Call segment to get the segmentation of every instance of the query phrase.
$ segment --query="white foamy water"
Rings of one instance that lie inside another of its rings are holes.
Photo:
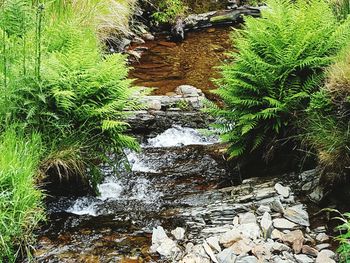
[[[176,146],[197,145],[206,145],[216,143],[218,142],[218,139],[213,137],[208,137],[202,134],[198,131],[196,129],[183,127],[175,125],[161,134],[160,134],[154,138],[149,139],[146,145],[143,145],[143,147],[172,147]]]
[[[78,215],[86,215],[97,216],[97,205],[99,205],[95,202],[86,197],[82,197],[78,199],[77,199],[72,206],[67,209],[66,212],[72,213]]]
[[[131,167],[131,170],[137,172],[149,172],[154,173],[158,172],[156,170],[151,168],[146,164],[144,160],[144,156],[142,153],[138,153],[130,151],[126,151],[127,158]]]
[[[145,178],[139,177],[134,179],[130,179],[125,178],[125,180],[112,176],[108,176],[98,187],[99,193],[100,191],[100,196],[96,197],[82,197],[77,199],[66,211],[77,215],[86,215],[97,216],[101,214],[109,213],[113,213],[113,211],[108,211],[106,212],[103,208],[104,204],[116,202],[121,201],[125,201],[129,200],[138,201],[145,204],[156,204],[162,195],[162,193],[156,190],[153,185],[152,182]]]

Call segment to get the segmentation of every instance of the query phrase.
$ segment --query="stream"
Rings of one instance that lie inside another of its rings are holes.
[[[189,123],[183,123],[183,126],[175,125],[167,129],[154,131],[151,137],[146,137],[141,134],[142,153],[126,152],[132,171],[122,170],[117,174],[107,167],[103,168],[106,176],[104,180],[98,187],[101,196],[63,197],[50,199],[47,204],[48,221],[37,234],[38,240],[35,250],[34,258],[39,262],[158,262],[157,256],[149,254],[152,228],[161,225],[172,228],[185,225],[182,218],[176,214],[179,208],[202,205],[209,201],[204,192],[238,183],[238,178],[231,177],[231,170],[223,156],[224,148],[216,137],[205,136]],[[219,27],[190,32],[186,35],[186,40],[180,43],[171,42],[164,36],[159,36],[153,41],[148,41],[142,46],[145,51],[140,60],[133,63],[129,78],[134,78],[136,85],[156,88],[154,94],[167,94],[183,83],[199,87],[205,92],[215,88],[211,78],[219,77],[214,67],[219,65],[226,57],[224,51],[229,49],[229,27]],[[207,121],[198,126],[207,127]]]
[[[33,259],[37,262],[53,263],[58,262],[68,263],[85,262],[170,262],[150,251],[153,229],[160,226],[170,230],[180,227],[185,228],[191,241],[195,243],[215,231],[227,231],[226,226],[232,223],[232,219],[241,213],[251,211],[253,207],[263,206],[276,199],[275,178],[249,180],[241,185],[240,175],[225,158],[226,145],[221,143],[217,137],[202,131],[213,120],[197,111],[189,112],[173,109],[173,111],[146,112],[136,116],[131,125],[137,125],[131,131],[140,141],[142,148],[140,153],[125,151],[131,170],[122,165],[117,173],[108,166],[102,168],[105,175],[104,181],[98,185],[99,196],[87,195],[79,197],[54,197],[47,200],[48,220],[37,233],[37,242],[34,248]],[[180,43],[171,42],[166,36],[159,35],[155,40],[131,46],[131,50],[139,49],[144,50],[141,58],[133,63],[129,76],[136,85],[154,88],[153,95],[161,95],[174,96],[174,90],[180,85],[191,85],[201,89],[208,98],[214,98],[209,91],[215,88],[214,79],[220,77],[216,68],[228,57],[225,53],[230,47],[229,35],[232,28],[228,26],[209,28],[188,32],[184,41]],[[292,193],[290,197],[286,202],[295,203]],[[314,225],[323,225],[319,222]]]

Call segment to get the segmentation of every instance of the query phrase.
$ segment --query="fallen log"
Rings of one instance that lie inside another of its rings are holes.
[[[232,24],[242,22],[244,16],[260,17],[260,7],[241,6],[231,10],[223,10],[215,11],[199,14],[192,14],[183,19],[184,18],[178,18],[173,26],[171,31],[174,39],[183,40],[185,35],[184,32],[196,29],[205,28],[218,25],[227,24]]]

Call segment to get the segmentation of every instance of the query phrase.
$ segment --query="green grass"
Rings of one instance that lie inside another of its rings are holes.
[[[28,246],[32,240],[31,231],[37,226],[38,222],[44,219],[44,214],[42,206],[42,195],[41,191],[37,189],[38,170],[42,149],[41,140],[39,134],[34,134],[28,137],[16,132],[14,129],[10,128],[0,136],[0,232],[0,262],[14,262],[18,255],[26,254],[29,250]]]

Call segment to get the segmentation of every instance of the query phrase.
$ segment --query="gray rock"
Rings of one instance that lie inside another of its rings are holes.
[[[256,223],[256,216],[251,212],[246,212],[248,213],[240,214],[239,215],[239,220],[240,224],[243,224]]]
[[[206,252],[209,256],[213,262],[218,263],[217,259],[216,258],[214,253],[209,245],[204,241],[203,243],[203,247]]]
[[[263,231],[264,237],[267,238],[271,236],[271,233],[273,228],[272,224],[272,220],[271,215],[267,212],[265,212],[261,220],[260,224]]]
[[[237,256],[236,256],[231,248],[227,248],[218,254],[217,255],[217,259],[219,263],[231,263],[236,262],[236,260]]]
[[[277,218],[273,220],[273,225],[275,228],[282,229],[292,229],[296,227],[296,224],[286,219],[282,218]]]
[[[282,197],[287,198],[289,196],[290,192],[289,187],[285,187],[279,183],[275,184],[275,189],[278,194],[284,196]]]
[[[168,237],[163,228],[164,227],[159,226],[158,227],[153,229],[152,238],[152,245],[157,245],[159,246],[164,240],[168,239]]]
[[[270,204],[271,209],[276,212],[280,213],[284,213],[284,208],[281,202],[278,198],[275,198]]]
[[[178,86],[175,90],[176,94],[181,95],[185,97],[190,96],[199,96],[198,89],[196,87],[189,85],[180,85],[182,86]]]
[[[294,256],[297,262],[300,263],[313,263],[314,261],[313,259],[308,256],[304,254],[298,254]]]
[[[271,250],[272,253],[280,253],[284,251],[291,251],[291,248],[288,246],[284,244],[279,242],[275,242],[272,247]]]
[[[233,229],[229,231],[228,231],[221,235],[219,242],[225,246],[225,247],[229,247],[234,243],[241,239],[242,239],[241,233],[237,229]]]
[[[179,240],[183,240],[185,236],[185,229],[180,227],[177,227],[177,228],[171,231],[172,235],[176,238],[175,239]]]
[[[316,240],[321,243],[329,241],[329,236],[327,234],[323,233],[319,233],[318,235],[317,233]]]
[[[322,244],[316,245],[315,248],[319,251],[332,247],[331,246],[329,243],[324,243]]]
[[[253,240],[257,239],[261,237],[261,230],[258,224],[256,223],[246,223],[248,224],[243,224],[238,226],[237,228],[240,232],[242,234],[240,235]]]
[[[210,247],[218,252],[221,252],[222,251],[220,246],[219,243],[219,239],[216,237],[210,237],[206,239],[206,241]]]
[[[284,234],[280,231],[277,229],[273,229],[272,233],[271,234],[271,238],[274,240],[279,239],[277,240],[282,240],[282,238]]]
[[[268,206],[264,205],[260,205],[258,209],[257,208],[257,213],[261,215],[262,215],[266,212],[270,213],[271,212],[271,208]]]
[[[308,255],[315,257],[317,257],[318,253],[319,253],[318,250],[307,245],[303,245],[302,249],[302,253]]]
[[[323,187],[319,186],[317,186],[313,191],[313,192],[309,194],[309,198],[313,201],[318,203],[319,202],[324,198],[324,194],[325,190]]]
[[[258,259],[254,256],[242,256],[238,257],[235,263],[258,263]]]
[[[332,258],[335,256],[334,252],[333,252],[329,250],[324,250],[320,251],[317,257],[315,262],[318,263],[333,263],[337,262]]]
[[[148,101],[148,109],[153,110],[161,110],[162,106],[161,101],[159,100],[152,100]]]
[[[176,256],[176,254],[180,253],[180,249],[177,246],[176,242],[168,238],[169,239],[166,239],[157,247],[156,252],[157,252],[161,255],[165,257],[172,257]]]
[[[300,225],[305,226],[310,226],[308,213],[303,209],[303,205],[295,205],[297,206],[290,207],[286,209],[285,208],[284,217],[293,222]]]

